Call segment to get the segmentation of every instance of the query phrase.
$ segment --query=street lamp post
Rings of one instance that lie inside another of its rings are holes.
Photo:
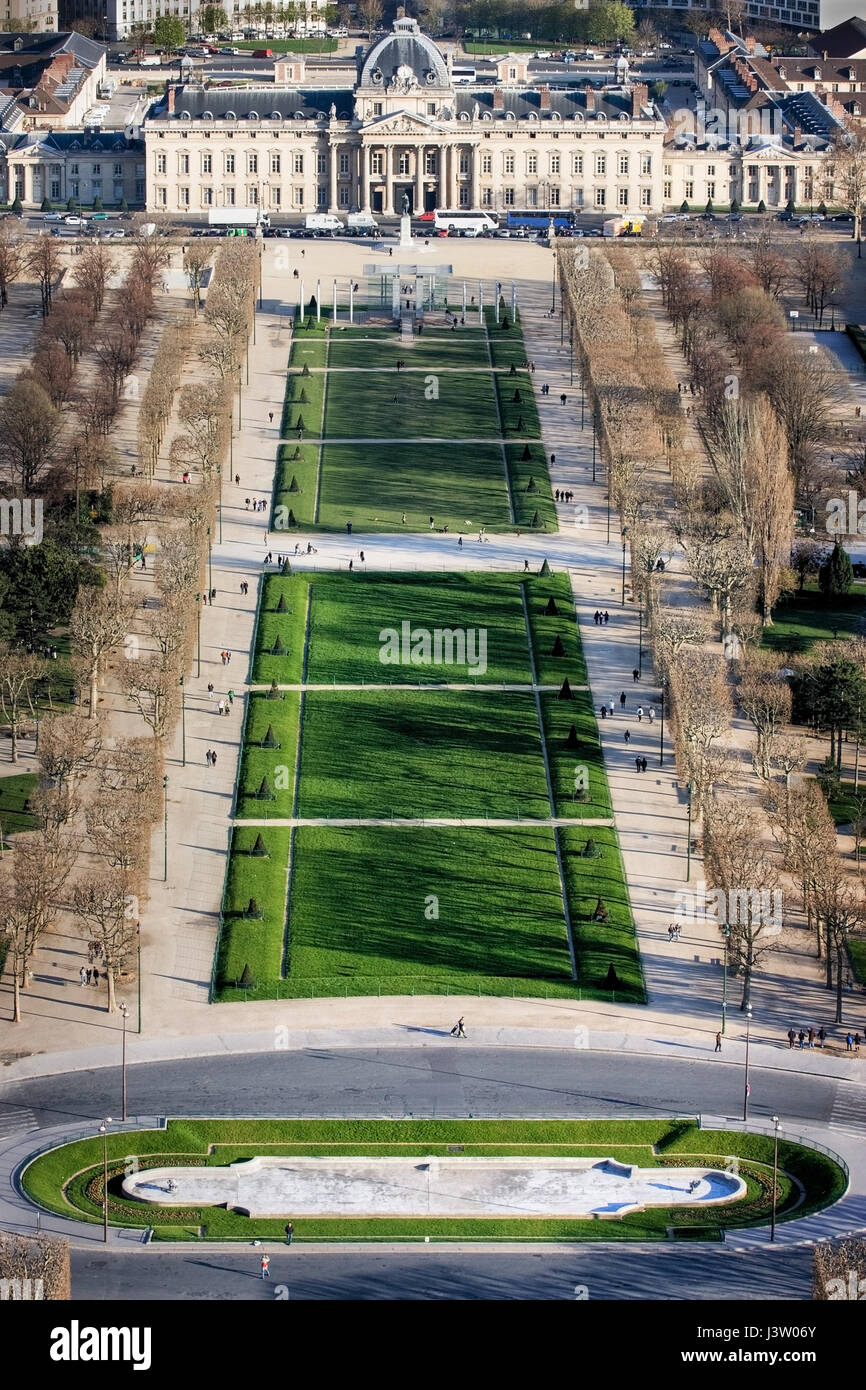
[[[126,1041],[128,1006],[124,1000],[118,1005],[122,1016],[122,1122],[127,1121],[127,1084],[126,1061]]]
[[[569,339],[570,361],[570,386],[574,385],[574,361],[573,320],[570,316],[569,323],[569,330],[570,334]]]
[[[199,592],[195,596],[197,612],[197,678],[200,677],[201,671],[201,612],[203,595]]]
[[[621,606],[625,607],[625,592],[626,570],[626,555],[628,531],[628,527],[624,527],[621,534],[622,542],[622,579]]]
[[[748,1122],[748,1111],[750,1094],[749,1071],[750,1037],[750,1025],[752,1017],[752,1007],[750,1002],[746,1008],[745,1012],[746,1018],[746,1037],[745,1062],[743,1118],[744,1123]]]
[[[212,572],[212,549],[211,528],[207,527],[208,549],[208,599],[210,603],[213,591]]]
[[[639,613],[639,637],[638,660],[638,673],[640,679],[642,676],[642,641],[643,619],[643,598],[641,597]]]
[[[107,1132],[108,1126],[112,1121],[112,1117],[105,1117],[100,1126],[98,1132],[102,1135],[103,1141],[103,1240],[107,1245],[108,1239],[108,1174],[107,1151]]]
[[[731,933],[731,928],[729,923],[725,922],[722,927],[724,938],[723,981],[723,987],[721,1011],[721,1033],[724,1035],[726,1031],[726,1021],[727,1001],[726,997],[727,975],[729,941]]]
[[[691,836],[692,818],[692,784],[690,780],[686,785],[688,797],[688,820],[687,843],[687,882],[690,881],[692,835]]]
[[[242,428],[242,398],[241,375],[241,367],[239,363],[237,365],[238,393],[238,427],[239,433]]]
[[[553,254],[552,279],[552,291],[551,314],[555,314],[556,300],[556,279],[557,265],[556,252],[554,249]]]
[[[666,682],[664,677],[662,677],[661,684],[661,704],[660,727],[660,748],[659,765],[661,768],[664,764],[664,724],[665,702],[665,686]]]
[[[185,739],[185,678],[183,674],[179,677],[179,682],[181,689],[182,713],[182,766],[186,766]]]
[[[780,1123],[779,1115],[773,1115],[772,1120],[774,1128],[773,1178],[772,1211],[771,1215],[770,1242],[775,1241],[778,1183],[778,1154]]]
[[[164,800],[164,882],[167,882],[167,852],[168,848],[167,825],[167,800],[168,776],[164,774],[163,778]]]

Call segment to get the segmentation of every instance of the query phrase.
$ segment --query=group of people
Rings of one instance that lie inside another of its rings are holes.
[[[667,930],[669,942],[679,942],[681,939],[681,925],[677,923],[670,923]]]
[[[646,757],[638,756],[635,759],[636,769],[638,773],[647,771],[648,765],[648,761]]]
[[[609,621],[609,614],[607,610],[603,611],[596,610],[594,614],[594,621],[595,625],[606,625]]]
[[[267,506],[267,499],[252,499],[248,497],[245,500],[245,507],[248,511],[252,507],[253,512],[262,512],[266,510]]]
[[[573,500],[574,492],[571,490],[565,491],[567,490],[555,489],[555,501],[569,503]],[[555,462],[555,457],[553,454],[551,457],[552,462]]]
[[[823,1027],[816,1032],[811,1026],[807,1031],[801,1028],[798,1033],[791,1027],[787,1034],[790,1049],[794,1048],[797,1043],[801,1049],[805,1047],[814,1048],[816,1041],[822,1049],[826,1038],[826,1033]]]
[[[80,986],[92,985],[98,986],[100,978],[100,964],[104,971],[106,964],[106,958],[103,943],[92,939],[88,944],[88,965],[80,968]]]

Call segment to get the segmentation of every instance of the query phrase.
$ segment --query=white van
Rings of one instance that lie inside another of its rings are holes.
[[[343,224],[338,217],[327,213],[315,213],[306,215],[305,222],[306,231],[321,232],[337,232],[345,230]]]

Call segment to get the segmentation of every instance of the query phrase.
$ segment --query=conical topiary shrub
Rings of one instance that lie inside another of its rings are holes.
[[[317,303],[316,296],[312,295],[309,301],[308,308],[308,314],[312,316],[316,314],[317,310]]]
[[[314,321],[312,316],[308,316],[307,323],[306,325],[307,329],[312,329],[314,325]]]
[[[269,689],[267,693],[267,698],[271,700],[281,699],[281,696],[276,681],[272,681]]]
[[[305,377],[309,377],[310,373],[309,366],[306,362],[304,364],[301,375]]]
[[[266,733],[261,743],[262,748],[276,749],[281,746],[274,733],[273,727],[270,723],[267,728]]]
[[[255,981],[251,971],[249,965],[245,964],[244,968],[239,981],[240,988],[251,989],[255,987]]]
[[[524,447],[521,457],[522,461],[529,461],[531,458],[531,453],[528,443]]]
[[[290,528],[295,528],[299,525],[291,508],[288,515],[287,526]]]
[[[251,898],[244,913],[245,917],[253,919],[261,919],[263,915],[263,911],[255,898]]]
[[[601,897],[598,897],[595,909],[593,915],[593,920],[604,922],[608,921],[608,911]]]
[[[285,596],[285,594],[281,594],[276,609],[277,613],[284,613],[289,611]]]
[[[550,573],[550,567],[548,562],[546,558],[545,558],[539,571],[539,576],[548,576]]]
[[[613,991],[622,987],[622,983],[619,979],[612,962],[609,966],[602,988]]]
[[[579,741],[577,733],[576,726],[572,724],[565,742],[566,748],[575,749],[579,746]]]
[[[534,479],[531,475],[526,489],[527,493],[534,493],[538,491],[538,489]]]
[[[249,852],[251,856],[260,857],[269,857],[269,852],[260,831],[256,837],[254,844]]]
[[[299,413],[296,423],[294,427],[295,429],[304,431],[306,427],[302,414]]]
[[[270,654],[274,656],[282,656],[287,655],[287,650],[279,635],[275,639],[272,646]]]
[[[508,330],[510,327],[510,323],[509,319],[507,315],[504,315],[501,324],[501,330]]]
[[[510,366],[509,376],[514,377],[517,373],[516,366],[513,361]]]
[[[287,555],[283,560],[281,568],[281,574],[286,575],[291,574],[291,563]]]
[[[293,474],[290,482],[289,489],[288,489],[290,493],[297,493],[300,491],[296,476]]]
[[[522,415],[520,415],[516,426],[516,432],[522,432],[525,428],[524,420]]]
[[[512,399],[514,403],[521,403],[522,397],[519,388],[515,390]]]
[[[587,841],[581,853],[582,857],[591,858],[597,858],[601,857],[601,849],[594,840],[590,837]]]
[[[300,460],[302,457],[302,451],[300,445],[296,445],[294,452],[292,456],[293,461],[296,460]]]
[[[300,404],[309,404],[309,401],[306,392],[302,387],[298,400]]]
[[[559,611],[554,598],[551,595],[544,610],[544,616],[558,616]]]
[[[539,512],[536,510],[533,514],[531,522],[531,527],[537,527],[540,523],[540,519]]]
[[[563,700],[574,700],[575,697],[571,689],[568,677],[565,677],[558,695],[558,699]]]
[[[256,799],[261,800],[271,800],[275,799],[266,776],[263,776],[256,795]]]
[[[561,637],[557,634],[552,648],[551,655],[553,656],[560,657],[565,656],[566,652]]]

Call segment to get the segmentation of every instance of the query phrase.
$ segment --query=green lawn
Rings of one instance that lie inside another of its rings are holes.
[[[410,993],[472,992],[534,994],[573,994],[569,958],[552,831],[547,829],[397,829],[365,827],[356,829],[303,828],[298,831],[291,889],[291,976],[287,993],[304,994],[310,985],[315,993]]]
[[[251,680],[253,684],[269,684],[273,681],[284,684],[300,683],[303,672],[303,660],[308,594],[316,576],[295,574],[287,576],[267,575],[264,580],[255,638]],[[285,602],[285,612],[278,611],[281,600]],[[283,654],[273,654],[275,647],[284,649]]]
[[[323,414],[323,402],[326,378],[324,372],[313,372],[304,377],[302,370],[294,368],[288,373],[282,427],[284,436],[294,435],[302,423],[304,436],[320,436]],[[317,349],[325,347],[326,343],[313,340],[307,340]]]
[[[573,700],[562,700],[551,694],[542,694],[542,710],[557,816],[572,816],[576,819],[611,817],[612,807],[595,717],[589,692],[577,692]],[[578,747],[572,747],[568,742],[572,726],[576,732]]]
[[[330,336],[329,368],[395,368],[399,359],[406,363],[406,374],[400,373],[399,382],[415,377],[420,370],[427,374],[439,368],[486,369],[487,363],[483,329],[466,327],[455,331],[426,327],[422,335],[415,337],[409,346],[403,344],[397,330],[386,330],[384,334],[372,334],[369,330],[337,329]],[[483,381],[485,375],[483,371],[479,375]]]
[[[492,530],[511,530],[505,470],[499,443],[470,445],[389,443],[356,445],[324,444],[318,527],[345,533],[347,521],[359,532],[414,532],[430,530],[429,519],[432,514],[436,531],[448,526],[456,548],[459,534],[476,536],[482,526]],[[402,433],[413,433],[408,425]]]
[[[567,675],[571,686],[587,684],[587,676],[574,606],[571,584],[567,574],[554,571],[547,575],[520,576],[526,584],[530,630],[538,679],[542,685],[560,685]],[[565,650],[565,656],[553,655],[553,649],[558,636]],[[548,615],[545,611],[552,597],[558,610],[558,614]]]
[[[519,443],[507,443],[505,447],[507,468],[514,508],[515,523],[519,530],[539,530],[555,533],[558,529],[558,518],[548,471],[545,450],[540,443],[527,440]]]
[[[543,818],[550,815],[535,702],[530,693],[414,691],[309,692],[306,696],[298,815],[305,817],[433,817],[478,816]]]
[[[236,814],[239,819],[279,819],[291,816],[295,769],[300,695],[295,692],[281,692],[278,698],[273,700],[265,695],[250,695],[239,776]],[[270,726],[278,747],[263,747]],[[264,778],[267,783],[268,798],[260,799],[258,794]]]
[[[282,963],[290,831],[286,828],[266,827],[260,831],[252,828],[237,827],[233,830],[231,851],[222,909],[223,923],[217,969],[218,979],[225,981],[239,980],[248,965],[254,982],[279,978]],[[260,832],[268,857],[249,854]],[[262,919],[245,917],[252,898],[262,912]]]
[[[586,830],[570,827],[560,831],[579,980],[583,991],[601,991],[611,963],[624,989],[617,990],[617,999],[629,998],[634,1002],[645,1002],[645,993],[639,952],[616,831],[606,827],[592,827]],[[607,923],[594,920],[599,897],[607,911]],[[595,846],[596,857],[587,857],[585,851],[589,840]]]
[[[315,511],[319,457],[319,443],[295,443],[279,448],[273,495],[271,530],[285,536],[285,544],[292,540],[289,551],[293,550],[294,540],[302,527],[307,531],[313,530],[312,519]]]
[[[4,836],[16,832],[37,829],[37,819],[26,809],[29,797],[36,791],[38,784],[38,775],[29,773],[0,777],[0,835]]]
[[[723,1228],[767,1223],[772,1197],[773,1140],[765,1136],[701,1130],[695,1120],[336,1120],[177,1120],[168,1121],[166,1128],[107,1135],[109,1221],[136,1230],[152,1223],[154,1209],[127,1197],[120,1188],[132,1154],[141,1169],[163,1166],[225,1166],[257,1155],[284,1156],[545,1156],[606,1158],[661,1170],[682,1165],[720,1167],[731,1154],[737,1156],[748,1191],[738,1203],[633,1213],[615,1220],[518,1218],[432,1219],[292,1217],[296,1241],[403,1239],[479,1239],[658,1240],[694,1237],[717,1240]],[[98,1225],[102,1219],[102,1142],[94,1137],[63,1145],[37,1157],[21,1175],[25,1193],[44,1209]],[[819,1210],[842,1197],[847,1180],[833,1162],[818,1152],[782,1139],[778,1147],[779,1169],[778,1218],[783,1220]],[[285,1219],[251,1219],[225,1207],[161,1209],[153,1239],[282,1240]]]
[[[773,624],[764,631],[762,644],[766,648],[784,653],[806,652],[817,642],[862,634],[866,617],[866,584],[853,584],[849,595],[826,598],[814,584],[807,587],[803,594],[792,594],[782,599],[773,610]]]
[[[398,375],[391,371],[370,371],[356,374],[346,373],[329,380],[325,418],[325,433],[329,437],[388,438],[428,437],[440,439],[469,437],[496,440],[499,435],[492,378],[489,373],[441,373],[431,382],[424,373],[414,372]],[[376,366],[376,355],[371,347],[368,365]]]

